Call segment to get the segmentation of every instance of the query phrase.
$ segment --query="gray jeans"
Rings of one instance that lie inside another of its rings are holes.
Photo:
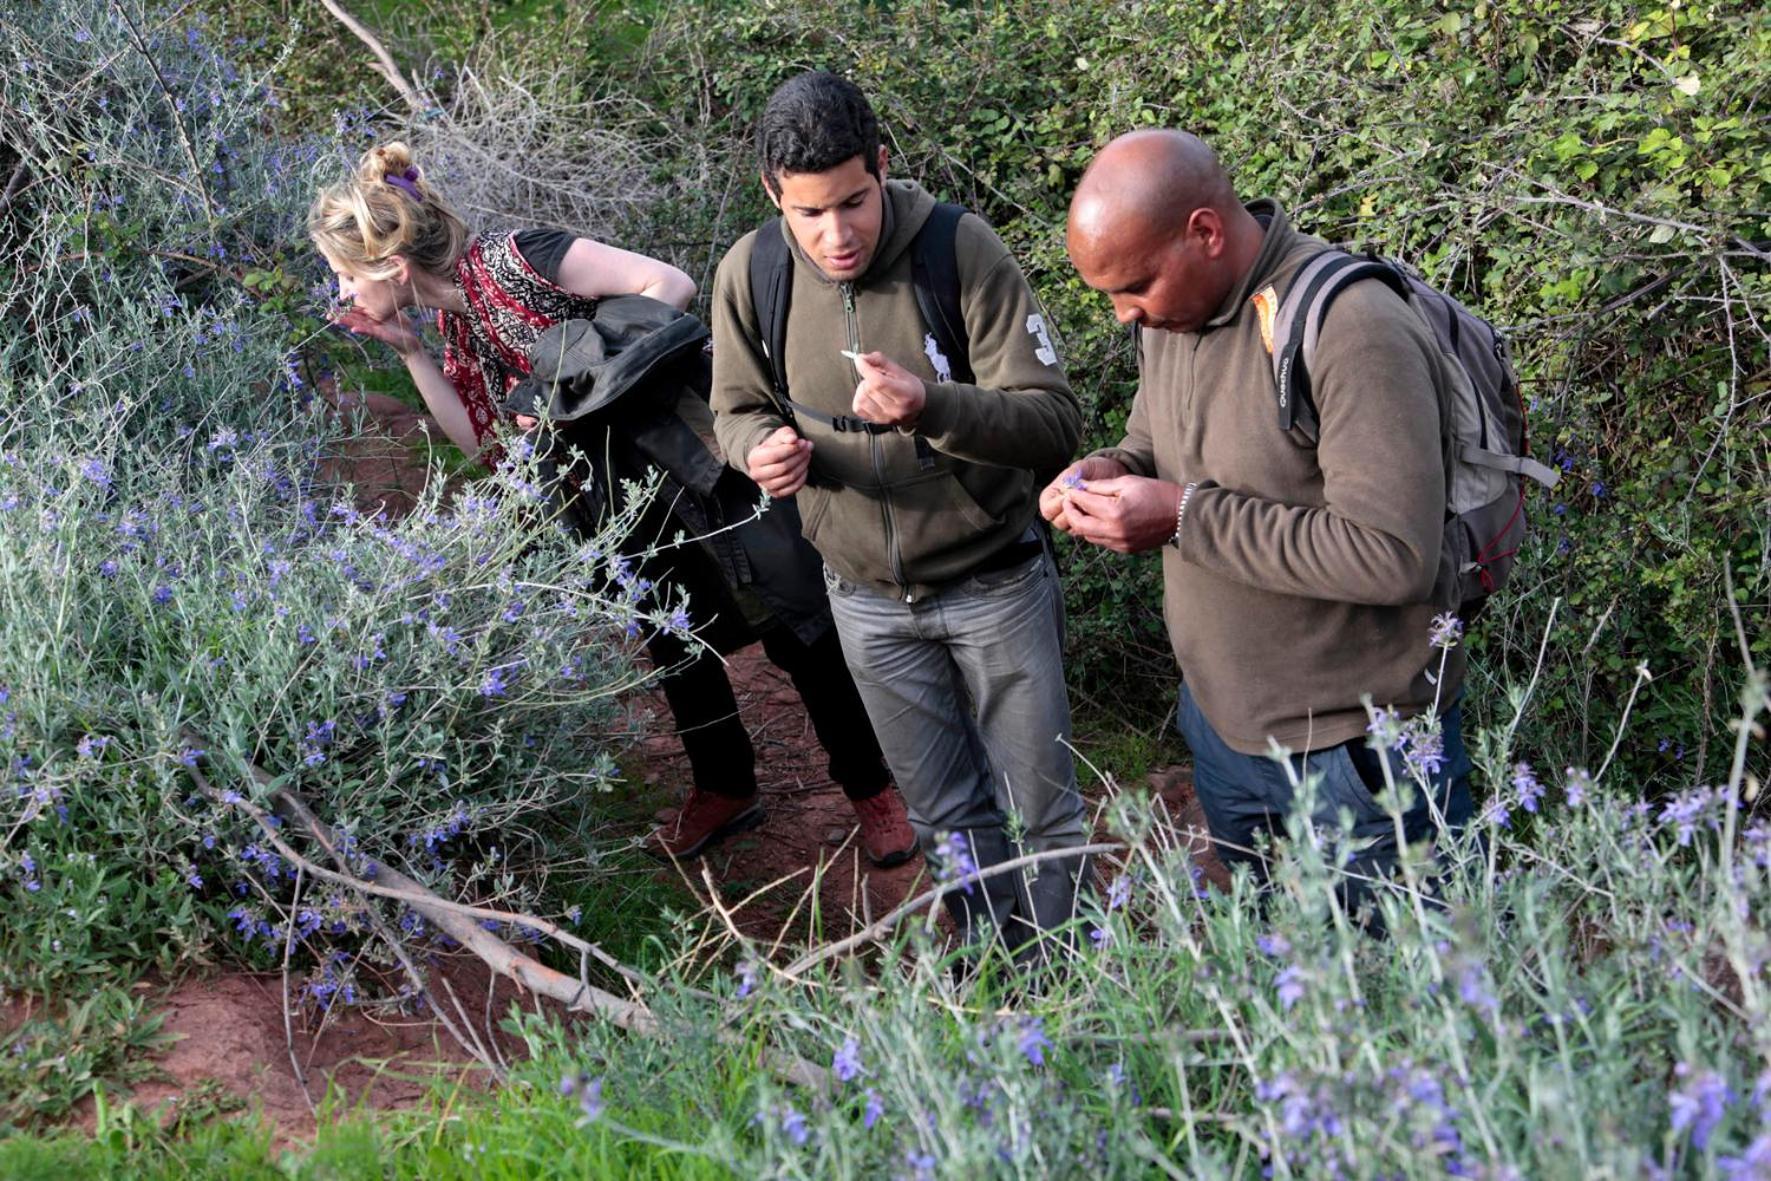
[[[908,604],[850,583],[826,567],[825,576],[833,615],[846,659],[932,871],[943,872],[942,840],[960,840],[980,869],[1021,854],[1084,845],[1087,827],[1070,748],[1070,717],[1062,666],[1063,601],[1053,560],[1043,553],[1015,567],[972,575],[921,601]],[[1015,947],[1074,918],[1079,884],[1086,880],[1084,858],[1061,858],[954,889],[945,900],[969,942],[985,919]]]

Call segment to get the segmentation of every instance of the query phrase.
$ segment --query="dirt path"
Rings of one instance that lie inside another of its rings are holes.
[[[791,681],[754,645],[730,657],[728,674],[757,752],[757,770],[767,816],[762,826],[717,845],[681,875],[704,901],[717,896],[741,932],[759,942],[801,944],[842,939],[930,885],[921,857],[887,871],[872,866],[858,848],[854,811],[826,771],[826,759]],[[1205,822],[1186,767],[1169,767],[1151,774],[1144,785],[1162,810],[1162,822],[1174,840],[1190,847],[1210,882],[1227,889],[1229,877],[1203,840]],[[653,693],[643,706],[646,733],[638,755],[645,779],[665,801],[679,797],[690,781],[689,768],[661,693]],[[1083,782],[1084,795],[1097,813],[1109,789],[1104,784]],[[1097,823],[1096,839],[1115,839],[1103,823]],[[654,816],[659,822],[673,815],[668,805]],[[717,890],[710,893],[705,877],[710,876]],[[810,886],[817,881],[815,905]]]

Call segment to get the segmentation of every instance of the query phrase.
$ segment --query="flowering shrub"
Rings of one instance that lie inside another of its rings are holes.
[[[1657,807],[1574,768],[1553,791],[1496,734],[1475,735],[1482,776],[1502,803],[1431,861],[1415,850],[1393,881],[1374,886],[1386,934],[1375,938],[1341,908],[1346,839],[1307,822],[1314,784],[1300,784],[1300,805],[1275,853],[1271,888],[1258,900],[1245,876],[1229,894],[1198,888],[1197,867],[1146,800],[1121,796],[1111,823],[1131,847],[1079,924],[1102,934],[1031,986],[1004,965],[986,964],[977,986],[956,985],[948,953],[917,922],[888,942],[873,976],[827,966],[788,978],[748,948],[736,978],[712,964],[651,996],[672,1039],[642,1049],[597,1026],[569,1038],[534,1024],[528,1034],[548,1069],[597,1080],[595,1125],[640,1155],[662,1143],[742,1176],[1044,1176],[1335,1177],[1764,1176],[1771,1157],[1771,940],[1761,922],[1771,900],[1765,825],[1748,817],[1743,776],[1692,795],[1689,806]],[[796,1052],[830,1067],[825,1095],[776,1085],[749,1055],[710,1048],[721,1010],[679,984],[720,989],[752,1035],[797,1031]],[[1748,681],[1746,730],[1771,707],[1763,676]],[[1411,724],[1411,742],[1430,746],[1432,726]],[[1500,818],[1536,814],[1528,833]],[[685,947],[713,937],[690,930]]]
[[[0,57],[8,125],[0,162],[26,180],[8,188],[0,329],[0,743],[12,789],[0,804],[0,879],[9,911],[0,931],[0,989],[46,988],[68,975],[203,954],[215,938],[278,962],[293,945],[309,998],[324,1004],[365,995],[364,899],[299,874],[241,807],[263,801],[267,781],[297,791],[343,836],[345,867],[365,877],[389,863],[444,894],[533,904],[546,849],[534,823],[610,782],[617,692],[638,681],[630,651],[646,629],[684,626],[680,603],[660,602],[614,553],[625,519],[596,539],[569,538],[549,523],[531,460],[515,445],[507,469],[445,500],[439,478],[411,513],[396,521],[317,481],[318,463],[350,425],[314,411],[307,388],[317,347],[307,281],[319,278],[300,226],[317,174],[336,171],[344,153],[323,141],[261,149],[271,91],[239,74],[184,13],[133,4],[67,3],[12,11]],[[408,937],[427,935],[415,914],[388,911]],[[321,863],[326,853],[282,833]]]

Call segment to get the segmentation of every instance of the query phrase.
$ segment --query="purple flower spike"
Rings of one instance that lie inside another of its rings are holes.
[[[967,894],[973,891],[977,866],[971,854],[971,845],[962,832],[948,832],[941,837],[934,848],[938,866],[935,879],[943,884],[960,883]]]
[[[860,1057],[858,1040],[852,1036],[848,1036],[836,1052],[832,1062],[832,1069],[839,1080],[845,1083],[852,1081],[864,1073]]]
[[[885,1110],[885,1106],[882,1099],[873,1089],[869,1088],[865,1093],[866,1101],[863,1116],[863,1126],[865,1130],[871,1130],[883,1115]]]
[[[1669,1095],[1671,1114],[1671,1130],[1676,1134],[1690,1130],[1693,1146],[1700,1150],[1706,1147],[1715,1129],[1721,1122],[1728,1107],[1735,1097],[1720,1074],[1714,1071],[1695,1073],[1690,1063],[1681,1062],[1675,1067],[1675,1075],[1686,1082]]]
[[[1536,813],[1545,790],[1528,763],[1520,762],[1514,766],[1511,782],[1518,793],[1518,801],[1521,808],[1528,813]]]
[[[1023,1024],[1017,1043],[1017,1049],[1026,1057],[1030,1064],[1036,1067],[1044,1067],[1046,1059],[1044,1051],[1053,1047],[1043,1028],[1043,1019],[1035,1017],[1026,1020]]]
[[[595,1122],[603,1115],[605,1108],[602,1096],[604,1081],[601,1077],[591,1080],[582,1080],[579,1095],[579,1104],[582,1114],[581,1122],[586,1124]]]
[[[1452,648],[1457,644],[1463,633],[1463,621],[1453,613],[1445,613],[1435,617],[1431,623],[1429,638],[1430,646],[1435,650]]]
[[[1281,970],[1275,979],[1276,991],[1282,1010],[1288,1011],[1306,992],[1304,974],[1300,968],[1295,965],[1290,965]]]

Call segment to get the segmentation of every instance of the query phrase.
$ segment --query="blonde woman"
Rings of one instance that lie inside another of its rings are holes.
[[[492,437],[501,401],[531,371],[530,350],[543,331],[566,319],[594,319],[599,299],[642,294],[683,311],[696,296],[694,281],[667,263],[558,230],[533,229],[477,236],[424,174],[405,145],[395,142],[375,147],[363,157],[351,178],[320,193],[309,212],[309,235],[338,278],[341,309],[333,320],[355,334],[384,342],[400,355],[432,415],[456,446],[495,465],[500,455]],[[677,814],[652,834],[647,847],[661,855],[683,859],[761,821],[754,753],[721,660],[711,650],[660,631],[647,641],[691,766],[693,785]],[[844,661],[819,582],[815,613],[760,628],[766,655],[792,677],[830,759],[830,773],[852,802],[860,822],[862,846],[877,865],[899,864],[911,857],[916,841]],[[742,628],[742,612],[720,567],[698,547],[689,545],[640,569],[643,576],[688,590],[692,614]],[[444,348],[440,367],[403,311],[413,307],[433,310]],[[761,571],[757,578],[794,578],[795,571]],[[755,503],[758,490],[747,484],[740,503]]]

